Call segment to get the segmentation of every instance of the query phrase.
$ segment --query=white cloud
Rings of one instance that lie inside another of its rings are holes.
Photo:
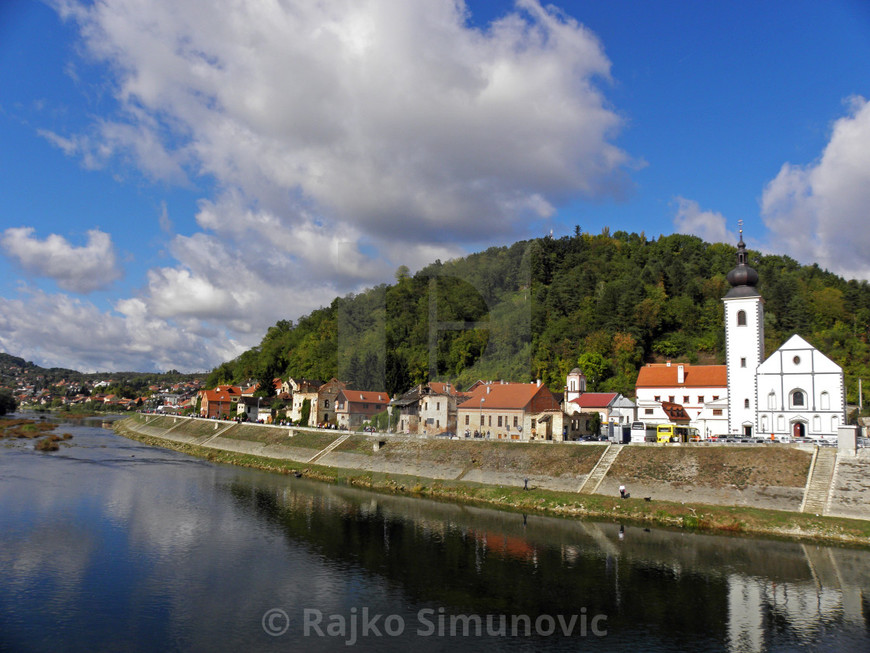
[[[609,142],[621,123],[595,86],[595,80],[609,78],[609,63],[594,35],[574,20],[531,0],[519,1],[517,10],[480,32],[465,25],[465,6],[454,1],[343,0],[299,5],[216,2],[207,13],[198,2],[122,0],[88,5],[69,2],[62,11],[78,20],[91,54],[117,69],[118,117],[101,122],[90,146],[99,160],[128,149],[133,163],[156,178],[179,177],[182,165],[215,177],[223,188],[239,189],[244,198],[294,227],[308,211],[339,232],[351,223],[365,236],[422,243],[448,228],[462,241],[522,230],[528,214],[548,216],[555,201],[575,195],[596,196],[618,192],[628,157]]]
[[[49,366],[71,367],[84,371],[131,370],[165,370],[173,368],[190,371],[210,369],[218,361],[231,359],[245,349],[222,330],[209,337],[188,330],[179,325],[150,315],[144,303],[140,299],[123,300],[118,303],[116,312],[103,312],[92,303],[74,299],[62,294],[50,294],[33,290],[23,299],[0,298],[0,349]]]
[[[702,210],[698,202],[680,197],[676,198],[677,208],[674,223],[677,232],[697,236],[709,243],[722,242],[732,244],[737,241],[737,236],[727,229],[727,219],[720,213],[708,210]]]
[[[14,259],[30,274],[53,279],[61,289],[78,293],[88,293],[108,286],[123,275],[118,265],[115,250],[109,235],[97,229],[87,231],[88,239],[86,246],[76,248],[60,235],[52,234],[43,240],[33,237],[34,229],[29,227],[7,228],[0,239],[0,244],[8,256]]]
[[[822,266],[846,277],[870,279],[870,232],[867,227],[870,198],[870,105],[862,98],[851,98],[848,114],[834,123],[829,142],[818,160],[806,166],[784,164],[777,176],[765,187],[762,199],[762,216],[777,250],[786,253],[803,262],[817,262]]]
[[[116,104],[113,112],[93,118],[90,128],[72,135],[43,130],[40,135],[90,168],[107,168],[119,179],[136,170],[150,180],[187,185],[202,180],[216,192],[201,199],[196,219],[199,232],[174,235],[166,208],[161,206],[159,227],[170,237],[171,264],[148,271],[143,289],[104,314],[91,304],[70,305],[69,335],[51,318],[42,328],[55,358],[115,369],[147,360],[181,369],[209,367],[256,343],[270,323],[301,315],[346,293],[390,279],[400,263],[416,270],[434,260],[460,256],[468,244],[506,242],[532,233],[567,199],[619,195],[629,187],[624,171],[634,164],[612,141],[623,122],[604,97],[600,86],[609,84],[610,64],[597,38],[575,20],[534,0],[518,0],[515,9],[483,30],[471,27],[461,0],[335,0],[313,3],[250,3],[215,0],[206,11],[198,0],[117,0],[99,3],[53,0],[60,14],[78,26],[86,55],[106,68]],[[24,322],[17,318],[0,329],[11,351],[38,359]],[[23,299],[18,309],[32,311],[49,307],[44,296]],[[89,342],[87,325],[96,319],[111,331]],[[53,272],[62,288],[86,289],[87,284]],[[100,353],[118,344],[118,356]]]

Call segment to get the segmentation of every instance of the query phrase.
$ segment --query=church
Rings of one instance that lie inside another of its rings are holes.
[[[694,366],[690,368],[697,378],[720,379],[724,370],[724,388],[720,381],[705,388],[705,397],[700,390],[693,394],[686,386],[689,366],[679,365],[671,383],[666,386],[651,379],[665,377],[660,365],[648,365],[640,370],[636,388],[639,420],[644,420],[644,415],[659,417],[662,413],[654,409],[666,397],[671,401],[699,396],[687,412],[693,426],[698,428],[701,437],[722,436],[764,437],[780,440],[803,438],[836,440],[839,426],[846,424],[844,375],[842,368],[796,334],[765,359],[764,348],[764,301],[757,289],[758,273],[748,265],[746,248],[741,228],[737,254],[737,266],[726,276],[731,287],[723,299],[725,324],[726,366]]]

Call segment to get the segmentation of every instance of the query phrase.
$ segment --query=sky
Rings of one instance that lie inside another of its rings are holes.
[[[1,0],[0,5],[0,350],[34,362],[86,371],[206,371],[259,343],[269,325],[301,317],[341,296],[394,280],[394,272],[533,237],[624,230],[652,238],[677,232],[735,245],[741,219],[749,247],[819,265],[847,278],[870,280],[870,3],[858,0],[717,2],[422,0],[100,0]]]

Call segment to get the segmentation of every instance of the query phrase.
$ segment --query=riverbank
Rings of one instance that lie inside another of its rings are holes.
[[[239,465],[375,490],[569,517],[589,517],[713,532],[750,534],[870,546],[870,521],[824,516],[750,505],[718,505],[701,501],[673,500],[663,492],[646,500],[640,493],[624,501],[613,494],[578,493],[589,480],[605,449],[604,445],[568,445],[454,441],[394,437],[386,440],[360,434],[302,431],[284,428],[140,415],[115,423],[116,433],[150,445],[161,446],[217,462]],[[780,448],[781,455],[763,454],[764,464],[752,465],[743,454],[734,449],[736,464],[710,463],[723,454],[718,450],[708,455],[683,448],[688,453],[653,456],[654,464],[646,470],[631,454],[624,461],[622,474],[652,474],[645,487],[672,488],[691,493],[694,489],[685,485],[692,472],[708,476],[714,467],[720,471],[699,496],[720,497],[753,489],[749,497],[795,505],[794,479],[805,479],[812,455],[800,450]],[[736,477],[744,486],[717,489],[715,483],[734,485]],[[789,483],[776,486],[753,486],[749,483]],[[523,489],[528,477],[530,490]]]

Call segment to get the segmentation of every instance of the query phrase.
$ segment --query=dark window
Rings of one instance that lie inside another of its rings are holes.
[[[750,403],[749,399],[745,399],[744,402],[744,408],[748,408],[750,407]]]
[[[746,326],[746,315],[745,311],[741,310],[737,312],[737,325],[740,326]]]
[[[793,406],[805,406],[805,401],[803,392],[799,391],[794,391],[792,402]]]

